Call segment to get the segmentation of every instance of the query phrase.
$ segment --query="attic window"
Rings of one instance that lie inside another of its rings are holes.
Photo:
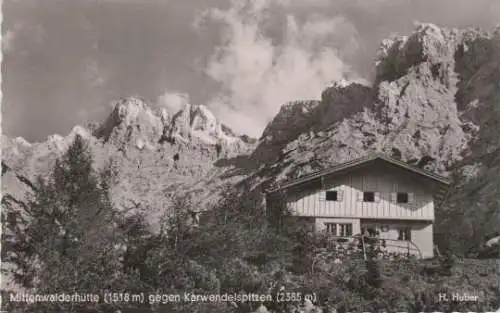
[[[326,191],[326,197],[325,195],[326,201],[338,201],[338,192],[336,191]]]
[[[407,203],[409,202],[409,198],[408,193],[403,193],[399,192],[401,193],[397,193],[397,203]]]
[[[363,192],[363,202],[375,202],[375,192]]]

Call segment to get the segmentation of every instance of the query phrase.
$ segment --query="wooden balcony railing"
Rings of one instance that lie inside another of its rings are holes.
[[[366,261],[367,257],[367,251],[369,246],[374,244],[378,244],[381,248],[381,252],[384,253],[393,254],[389,251],[391,248],[395,248],[402,251],[402,253],[404,249],[407,255],[413,255],[417,254],[419,258],[423,258],[422,253],[418,246],[414,242],[410,241],[406,241],[366,236],[362,236],[359,234],[351,236],[342,236],[328,235],[328,237],[341,243],[345,243],[347,245],[353,242],[361,243],[363,251],[363,256]],[[393,253],[396,254],[403,254],[401,253]]]

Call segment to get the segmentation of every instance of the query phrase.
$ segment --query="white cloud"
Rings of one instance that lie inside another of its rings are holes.
[[[277,43],[265,35],[264,24],[268,25],[272,16],[268,13],[276,6],[284,7],[284,1],[260,0],[251,2],[241,1],[234,1],[228,10],[213,9],[204,15],[211,20],[223,23],[223,45],[215,51],[206,68],[206,73],[213,79],[222,85],[222,92],[211,100],[210,106],[223,121],[236,131],[258,137],[267,123],[275,116],[282,104],[292,100],[302,100],[317,99],[328,82],[345,78],[355,78],[350,69],[340,58],[341,53],[348,53],[358,48],[356,28],[341,16],[327,19],[318,15],[302,23],[293,15],[289,13],[282,42]]]
[[[165,91],[165,93],[158,97],[157,102],[158,106],[166,108],[169,114],[172,115],[176,113],[181,109],[187,104],[189,103],[189,97],[187,94],[183,93],[169,91]]]

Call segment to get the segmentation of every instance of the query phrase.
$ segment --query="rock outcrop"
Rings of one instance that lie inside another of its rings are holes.
[[[114,108],[110,115],[94,133],[97,138],[102,139],[106,143],[111,143],[123,149],[127,149],[127,146],[131,146],[140,150],[145,149],[153,150],[162,133],[164,126],[165,113],[161,112],[159,116],[153,111],[145,101],[134,97],[130,97],[121,99],[115,103]]]
[[[312,134],[326,131],[338,122],[362,110],[364,105],[370,94],[372,88],[353,82],[340,81],[335,83],[330,87],[323,91],[320,102],[316,100],[304,101],[293,101],[282,106],[279,112],[271,122],[266,127],[259,141],[259,143],[253,155],[256,160],[266,163],[271,163],[277,160],[280,155],[280,151],[289,143],[295,140],[302,134]]]
[[[196,105],[186,104],[182,109],[173,116],[169,124],[165,125],[163,129],[162,138],[160,141],[164,142],[184,144],[191,144],[205,146],[214,146],[218,145],[227,153],[225,154],[234,156],[248,151],[250,141],[233,133],[229,128],[217,120],[213,113],[205,105]]]

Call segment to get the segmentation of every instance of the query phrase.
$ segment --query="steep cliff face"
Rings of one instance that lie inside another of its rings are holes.
[[[278,160],[282,149],[289,143],[295,140],[302,134],[311,134],[320,132],[331,128],[335,123],[351,116],[355,113],[360,112],[369,96],[371,91],[369,87],[356,83],[342,81],[334,84],[323,92],[320,101],[315,100],[307,101],[297,101],[288,103],[282,106],[280,111],[272,121],[266,127],[261,137],[258,145],[253,155],[256,160],[269,164]]]
[[[449,246],[465,253],[476,248],[479,242],[484,242],[485,237],[500,231],[500,175],[500,138],[499,134],[500,123],[500,28],[490,33],[477,30],[468,30],[463,33],[463,38],[455,53],[456,69],[460,79],[457,85],[456,102],[461,111],[462,118],[479,126],[475,136],[469,145],[470,148],[466,157],[455,165],[455,183],[449,195],[448,201],[438,213],[437,219],[439,232],[446,230],[440,237],[442,245]],[[458,239],[455,242],[448,240],[453,237]],[[457,242],[465,243],[460,246]]]
[[[421,25],[414,34],[406,39],[395,39],[388,50],[383,49],[379,55],[377,70],[378,91],[374,103],[374,109],[381,122],[386,123],[384,131],[391,134],[390,141],[394,142],[394,147],[405,147],[403,155],[417,157],[423,154],[428,155],[436,159],[435,163],[437,170],[444,171],[460,158],[462,153],[466,148],[476,129],[476,126],[461,119],[455,97],[457,90],[458,75],[455,71],[455,52],[461,36],[460,31],[441,29],[433,25]]]

